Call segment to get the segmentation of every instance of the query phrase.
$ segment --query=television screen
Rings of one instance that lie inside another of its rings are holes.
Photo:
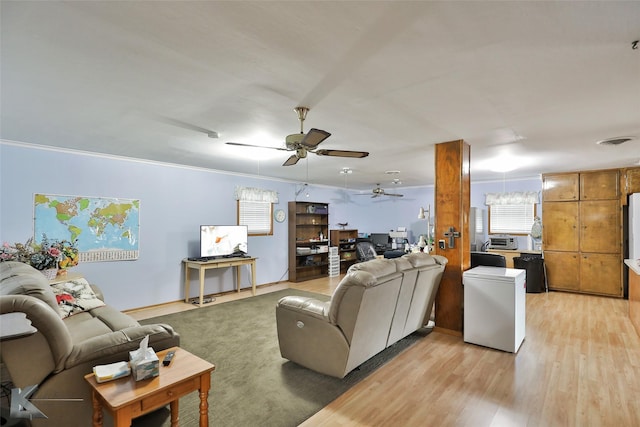
[[[200,256],[205,257],[224,256],[242,252],[247,255],[248,239],[248,231],[247,226],[211,225],[200,225],[200,243],[201,251]]]

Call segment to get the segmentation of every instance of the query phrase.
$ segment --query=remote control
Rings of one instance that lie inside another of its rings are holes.
[[[175,352],[173,351],[169,351],[165,356],[163,360],[163,366],[169,366],[174,356]]]

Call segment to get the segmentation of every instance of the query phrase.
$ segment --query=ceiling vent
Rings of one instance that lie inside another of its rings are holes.
[[[604,139],[606,140],[602,140],[595,142],[599,145],[604,145],[615,146],[620,145],[626,142],[630,141],[634,139],[634,137],[613,137],[615,138]]]

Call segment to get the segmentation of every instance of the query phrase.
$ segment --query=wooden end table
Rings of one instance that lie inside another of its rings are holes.
[[[178,427],[179,398],[198,389],[200,400],[199,410],[200,416],[200,427],[208,426],[208,393],[210,388],[211,374],[215,369],[214,365],[198,357],[179,347],[175,347],[157,353],[160,363],[160,375],[151,379],[136,381],[131,376],[102,383],[97,382],[93,373],[85,375],[85,379],[92,388],[93,414],[93,427],[99,427],[103,425],[103,407],[114,416],[114,427],[130,427],[132,419],[169,404],[171,411],[171,427]],[[175,355],[170,365],[166,367],[162,365],[162,360],[169,350],[175,351]]]

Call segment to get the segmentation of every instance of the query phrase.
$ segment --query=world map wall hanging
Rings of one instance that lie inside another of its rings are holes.
[[[91,262],[133,260],[138,259],[139,249],[139,221],[140,201],[136,199],[34,194],[34,240],[40,243],[44,235],[51,240],[61,240],[76,241],[80,254],[80,262]]]

